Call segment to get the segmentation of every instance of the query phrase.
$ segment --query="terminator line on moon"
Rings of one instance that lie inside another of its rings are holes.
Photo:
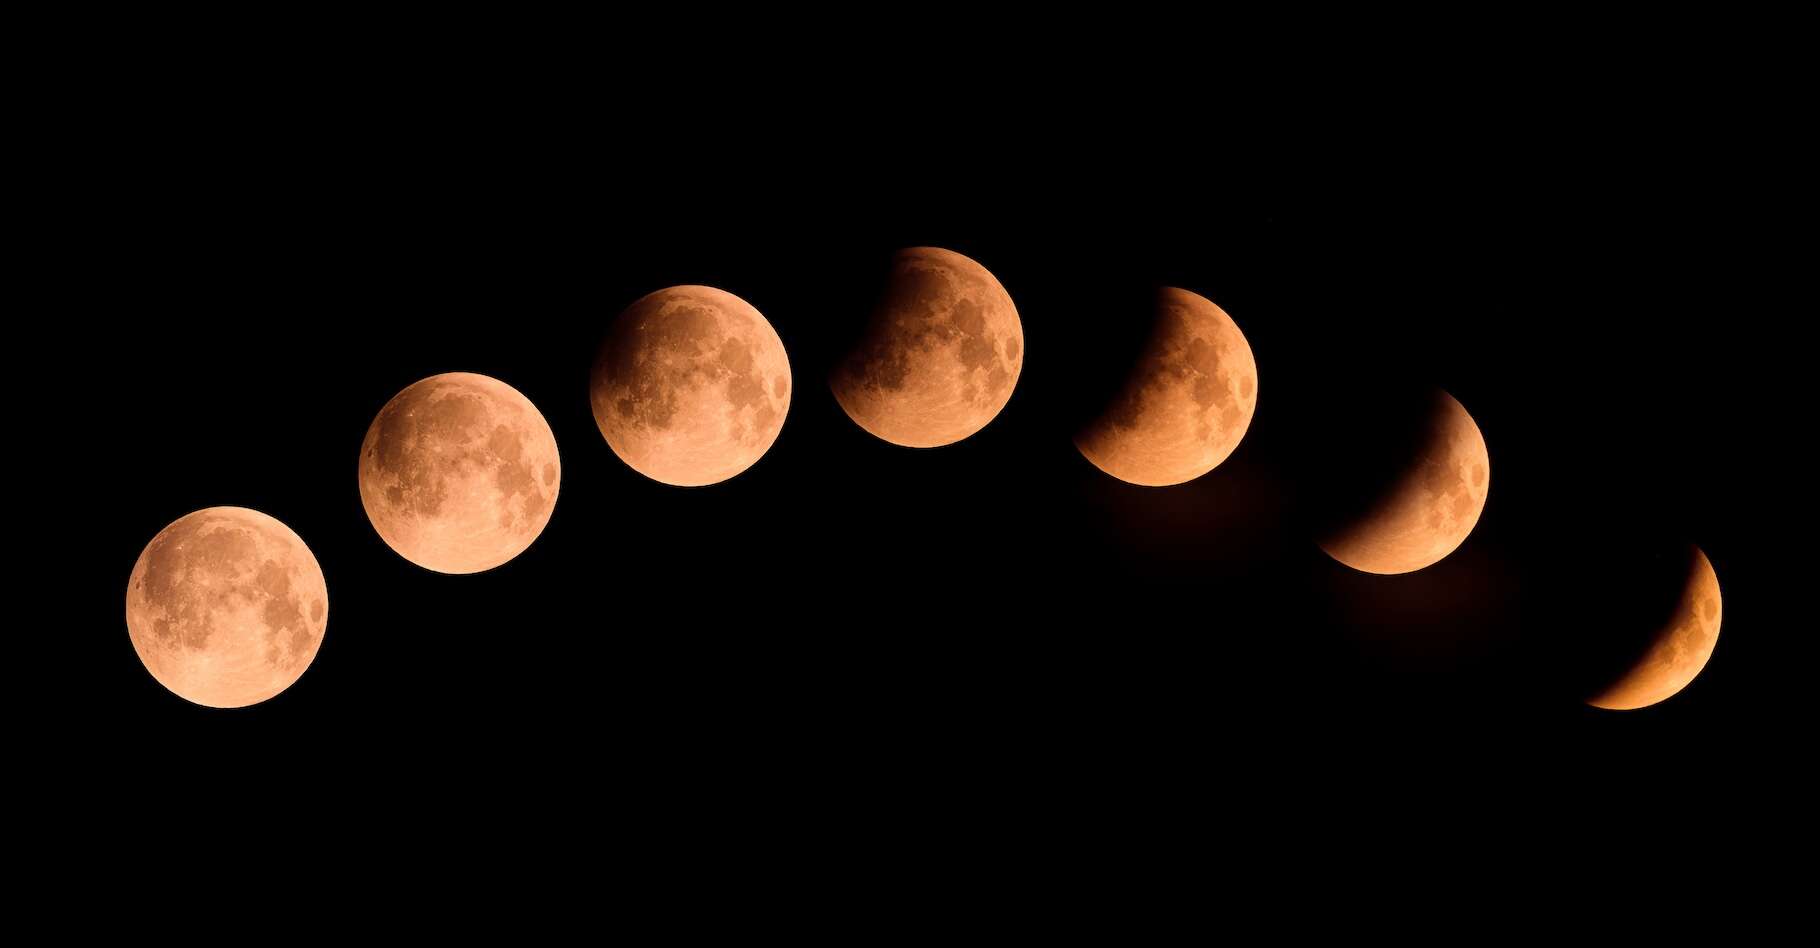
[[[777,440],[789,408],[792,385],[790,366],[781,339],[761,313],[736,295],[707,286],[676,286],[654,292],[634,302],[612,323],[595,361],[590,380],[590,399],[595,422],[614,453],[633,469],[659,482],[679,486],[704,486],[729,479],[755,464]]]
[[[829,384],[842,409],[863,429],[890,443],[911,447],[938,447],[972,436],[996,417],[1010,398],[1021,370],[1024,342],[1020,318],[1009,295],[990,271],[968,257],[942,248],[919,247],[902,250],[895,256],[884,296],[872,314],[862,341],[834,368]]]
[[[362,504],[376,531],[391,548],[416,565],[444,573],[473,573],[496,567],[524,552],[548,524],[560,485],[560,461],[553,433],[536,407],[517,390],[491,377],[468,373],[447,373],[426,378],[405,388],[382,408],[369,428],[360,451],[359,482]]]
[[[1130,483],[1145,486],[1171,486],[1208,474],[1231,454],[1245,434],[1256,408],[1258,381],[1256,364],[1247,340],[1229,314],[1209,300],[1183,289],[1165,288],[1158,292],[1154,328],[1143,355],[1112,402],[1077,434],[1074,442],[1084,457],[1107,474]]]
[[[236,507],[212,507],[188,514],[162,529],[147,545],[134,565],[126,591],[126,621],[132,645],[149,673],[170,691],[196,704],[221,708],[243,707],[265,701],[290,687],[308,669],[320,646],[327,623],[327,589],[321,569],[307,545],[283,523],[258,511]]]

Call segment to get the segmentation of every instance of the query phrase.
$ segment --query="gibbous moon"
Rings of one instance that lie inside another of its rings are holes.
[[[631,468],[657,481],[676,486],[703,486],[726,480],[754,465],[777,439],[790,404],[792,377],[785,349],[773,327],[759,311],[735,295],[707,286],[678,286],[656,291],[632,303],[611,325],[593,366],[590,387],[593,415],[610,448]]]
[[[1615,710],[1631,710],[1658,703],[1678,693],[1702,671],[1715,647],[1722,617],[1720,588],[1714,569],[1704,552],[1695,547],[1676,609],[1667,623],[1662,626],[1640,658],[1617,680],[1587,701],[1593,706]]]
[[[394,551],[419,566],[443,573],[473,573],[499,566],[521,553],[540,535],[550,518],[560,485],[560,462],[553,432],[535,406],[517,390],[491,377],[468,373],[447,373],[426,378],[405,388],[382,408],[367,432],[360,452],[359,481],[362,503],[376,531]]]
[[[1447,556],[1465,540],[1481,516],[1488,492],[1490,469],[1486,444],[1475,422],[1459,402],[1446,392],[1437,392],[1429,405],[1414,452],[1364,508],[1338,523],[1319,543],[1335,559],[1360,571],[1382,574],[1406,573],[1427,567]]]
[[[1161,486],[1180,484],[1206,474],[1228,457],[1242,439],[1253,416],[1257,398],[1257,368],[1247,340],[1231,317],[1213,302],[1186,290],[1165,287],[1158,293],[1155,326],[1139,360],[1110,404],[1077,433],[1074,444],[1089,461],[1111,476],[1136,485]]]
[[[843,410],[863,429],[890,443],[910,447],[936,447],[960,441],[986,426],[1008,402],[1021,370],[1024,340],[1019,317],[1009,295],[990,272],[966,256],[939,248],[923,247],[901,250],[895,257],[883,299],[873,313],[862,341],[835,367],[830,387]]]
[[[126,594],[126,621],[133,647],[151,675],[173,693],[196,704],[221,708],[243,707],[270,699],[296,682],[316,656],[327,622],[327,590],[321,568],[304,542],[283,523],[262,513],[240,507],[214,507],[190,513],[161,530],[141,553],[132,570]]]

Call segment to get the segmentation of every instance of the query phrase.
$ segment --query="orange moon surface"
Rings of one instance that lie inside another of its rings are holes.
[[[1140,359],[1108,407],[1076,433],[1075,446],[1094,465],[1111,476],[1139,486],[1168,486],[1186,482],[1209,472],[1231,454],[1245,434],[1255,411],[1258,385],[1257,367],[1247,340],[1231,317],[1213,302],[1186,290],[1164,287],[1158,295],[1155,327]]]
[[[1433,565],[1456,549],[1471,532],[1483,511],[1489,487],[1490,467],[1486,444],[1479,429],[1464,407],[1448,393],[1439,392],[1427,423],[1424,442],[1402,473],[1383,491],[1369,510],[1345,523],[1322,539],[1319,545],[1336,560],[1363,572],[1399,575]]]
[[[529,547],[549,522],[560,484],[560,462],[554,435],[538,409],[516,389],[490,377],[468,373],[447,373],[426,378],[405,388],[381,409],[367,431],[360,453],[359,482],[362,504],[376,531],[392,549],[411,562],[434,571],[459,574],[480,572],[506,563]]]
[[[126,594],[126,621],[133,647],[150,674],[168,690],[195,704],[221,708],[243,707],[270,699],[296,682],[316,657],[327,623],[327,591],[321,568],[303,540],[280,521],[257,511],[236,507],[213,507],[190,513],[161,530],[143,550],[132,570]]]
[[[1632,710],[1661,702],[1685,688],[1705,667],[1715,647],[1722,617],[1722,602],[1717,576],[1705,553],[1697,548],[1673,617],[1661,628],[1645,653],[1621,678],[1587,701],[1590,705],[1611,710]]]
[[[743,298],[707,286],[676,286],[651,293],[634,302],[614,320],[595,360],[589,387],[595,421],[612,450],[630,467],[653,480],[676,486],[701,486],[722,482],[748,469],[770,449],[780,432],[790,405],[792,378],[785,347],[769,321]]]
[[[908,447],[936,447],[960,441],[986,426],[1008,402],[1021,370],[1024,342],[1020,319],[1008,293],[991,273],[968,257],[941,248],[923,247],[901,250],[895,257],[882,301],[874,311],[861,342],[834,368],[830,387],[843,410],[862,428],[885,441]]]

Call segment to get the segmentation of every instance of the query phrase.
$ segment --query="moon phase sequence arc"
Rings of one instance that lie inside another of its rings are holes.
[[[791,410],[796,381],[782,337],[753,303],[715,286],[679,285],[652,291],[606,321],[588,379],[591,414],[606,448],[628,467],[662,486],[708,489],[750,472],[777,444]],[[404,561],[437,574],[472,574],[500,568],[530,550],[552,520],[561,486],[562,462],[552,427],[529,398],[502,379],[449,371],[407,384],[377,411],[360,446],[356,479],[362,507],[377,538]],[[269,700],[295,685],[312,665],[324,640],[328,610],[327,581],[311,550],[289,526],[259,511],[222,505],[186,513],[157,533],[143,549],[127,581],[126,622],[132,647],[149,674],[169,692],[200,706],[237,709]],[[835,402],[857,429],[892,445],[933,450],[976,436],[1008,408],[1022,373],[1026,345],[1022,318],[1008,290],[984,265],[951,249],[915,247],[897,252],[858,343],[838,357],[826,379]],[[1152,312],[1110,316],[1151,320],[1148,342],[1109,400],[1074,430],[1073,446],[1101,475],[1148,488],[1167,488],[1210,475],[1238,449],[1252,424],[1259,398],[1260,368],[1239,322],[1211,300],[1184,288],[1159,289]],[[1486,506],[1491,472],[1485,437],[1462,403],[1440,391],[1425,421],[1427,435],[1374,497],[1312,539],[1332,559],[1363,572],[1390,575],[1427,569],[1467,542]],[[1701,550],[1678,609],[1626,672],[1586,700],[1595,707],[1625,711],[1661,702],[1686,688],[1712,657],[1720,622],[1719,580]]]

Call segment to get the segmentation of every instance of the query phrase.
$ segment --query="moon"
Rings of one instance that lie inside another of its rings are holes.
[[[360,453],[359,484],[363,506],[378,535],[406,560],[433,571],[464,575],[494,568],[521,554],[541,533],[549,521],[560,485],[560,460],[552,430],[534,405],[516,389],[496,379],[472,373],[447,373],[423,379],[402,390],[382,408],[367,431]]]
[[[1198,294],[1177,288],[1163,288],[1156,299],[1155,326],[1138,361],[1108,406],[1079,430],[1075,438],[1076,448],[1096,467],[1115,478],[1142,486],[1170,486],[1205,475],[1229,456],[1246,433],[1256,408],[1258,383],[1256,363],[1245,336],[1226,311]]]
[[[294,684],[311,664],[319,649],[327,623],[327,590],[320,566],[303,540],[283,523],[258,511],[236,507],[212,507],[188,514],[164,528],[146,546],[133,567],[126,593],[126,621],[132,645],[149,673],[170,692],[199,705],[221,708],[243,707],[266,701]]]
[[[592,411],[598,427],[615,454],[636,471],[656,481],[676,486],[702,486],[722,482],[748,469],[768,451],[780,433],[790,402],[792,379],[785,347],[769,321],[744,299],[708,286],[677,286],[653,292],[632,303],[612,324],[594,362],[590,384]]]
[[[1624,674],[1587,701],[1595,707],[1614,710],[1632,710],[1659,703],[1684,689],[1705,667],[1715,647],[1722,617],[1722,604],[1719,584],[1713,567],[1703,551],[1695,547],[1673,616],[1656,632],[1645,651]]]
[[[902,250],[894,258],[883,299],[873,312],[861,342],[838,363],[831,377],[831,389],[842,408],[861,428],[890,443],[911,447],[939,447],[970,437],[995,418],[1009,400],[1021,370],[1024,342],[1020,319],[1009,295],[991,272],[966,256],[941,248],[919,247]]]
[[[1486,444],[1478,427],[1464,407],[1448,393],[1438,390],[1429,401],[1410,455],[1398,460],[1399,469],[1367,499],[1365,509],[1340,519],[1318,543],[1333,559],[1367,573],[1401,574],[1431,566],[1455,550],[1471,532],[1483,511],[1489,487],[1490,467]]]

